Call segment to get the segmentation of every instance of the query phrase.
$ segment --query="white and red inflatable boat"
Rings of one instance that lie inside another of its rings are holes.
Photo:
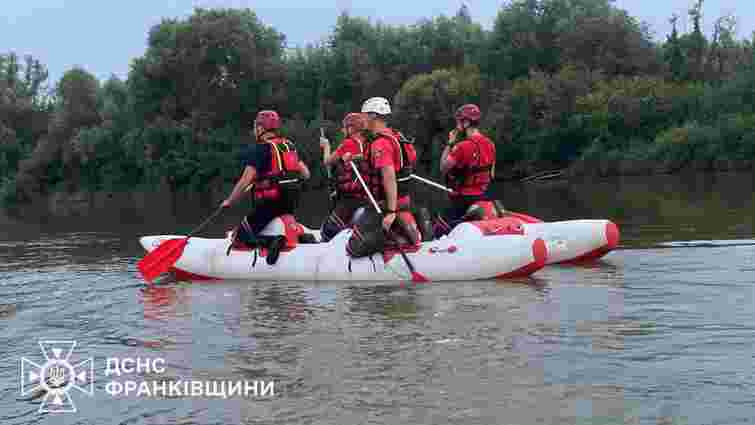
[[[608,220],[591,219],[545,222],[525,214],[509,212],[502,217],[479,222],[486,234],[504,235],[504,234],[528,236],[535,239],[539,238],[545,241],[548,254],[546,264],[578,263],[597,260],[613,250],[618,246],[620,235],[618,225]]]
[[[537,218],[522,213],[506,212],[502,217],[488,218],[483,220],[467,222],[458,232],[455,227],[453,234],[458,238],[461,232],[471,229],[467,224],[472,224],[486,236],[499,235],[522,235],[535,239],[540,238],[545,242],[548,254],[545,265],[578,263],[598,260],[616,248],[619,244],[620,234],[618,226],[609,220],[601,219],[586,219],[545,222]],[[320,230],[306,229],[310,233],[320,239]],[[444,240],[445,236],[438,240]],[[474,235],[478,234],[473,230]]]
[[[400,254],[396,251],[360,258],[350,258],[346,251],[346,245],[352,230],[344,230],[328,242],[300,243],[299,238],[305,228],[288,215],[274,220],[262,233],[270,235],[286,235],[287,243],[275,265],[268,265],[264,258],[267,254],[265,249],[251,250],[229,248],[232,240],[228,237],[215,239],[192,237],[171,271],[181,280],[237,279],[275,281],[409,281],[411,274]],[[489,232],[487,222],[471,222],[458,225],[447,236],[404,251],[418,273],[431,281],[447,281],[518,278],[531,275],[545,266],[548,253],[543,239],[513,232]],[[140,243],[148,251],[152,251],[164,241],[184,237],[179,235],[141,236]]]

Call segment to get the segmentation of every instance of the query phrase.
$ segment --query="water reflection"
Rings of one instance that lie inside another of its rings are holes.
[[[417,287],[398,284],[385,284],[381,285],[347,286],[343,291],[345,297],[348,301],[350,315],[365,313],[381,317],[375,319],[394,320],[413,320],[417,318],[419,307],[417,303]]]
[[[185,286],[178,286],[174,284],[165,284],[158,286],[154,285],[141,288],[139,293],[141,297],[140,301],[143,305],[144,311],[144,318],[150,320],[160,320],[175,319],[179,314],[179,307],[188,307],[188,293],[189,289]]]
[[[324,313],[338,311],[354,315],[377,315],[390,320],[407,320],[415,317],[418,310],[417,299],[417,288],[401,284],[325,285],[314,286],[310,284],[286,282],[267,283],[238,281],[221,283],[189,282],[178,283],[170,280],[164,280],[158,285],[150,285],[140,290],[140,301],[143,305],[143,317],[148,320],[183,320],[189,315],[198,313],[197,309],[202,305],[224,305],[223,314],[238,321],[243,321],[251,327],[264,328],[274,323],[277,331],[285,331],[290,325],[286,323],[311,320]],[[223,293],[220,304],[216,292]],[[225,298],[230,302],[222,302]]]

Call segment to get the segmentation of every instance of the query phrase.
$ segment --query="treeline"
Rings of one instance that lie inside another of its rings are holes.
[[[657,44],[646,27],[607,0],[517,0],[501,9],[490,32],[473,21],[465,5],[452,17],[441,16],[406,26],[386,25],[343,14],[325,43],[294,50],[286,49],[284,35],[261,22],[251,9],[196,9],[188,19],[165,19],[149,31],[147,52],[133,61],[126,82],[113,77],[102,83],[82,68],[68,70],[50,93],[47,89],[47,71],[37,58],[0,55],[0,188],[6,199],[29,200],[56,189],[132,188],[141,184],[167,183],[174,189],[203,190],[232,182],[240,171],[235,154],[249,139],[249,128],[258,109],[275,108],[285,117],[286,130],[314,171],[313,185],[323,184],[317,140],[321,126],[337,142],[337,126],[344,114],[358,109],[365,98],[382,95],[394,101],[394,125],[416,138],[424,173],[435,174],[442,142],[452,123],[452,113],[459,104],[473,101],[483,107],[485,129],[497,143],[503,177],[519,177],[540,167],[564,167],[593,160],[628,159],[662,162],[678,168],[693,161],[748,160],[755,156],[755,43],[735,38],[736,19],[727,15],[716,20],[711,38],[702,34],[702,0],[689,10],[692,31],[680,35],[673,16],[673,32]]]

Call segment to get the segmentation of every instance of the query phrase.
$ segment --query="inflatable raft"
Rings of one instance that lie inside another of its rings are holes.
[[[472,229],[473,234],[478,231],[486,236],[497,235],[523,235],[535,239],[540,238],[546,243],[547,252],[546,265],[594,261],[606,255],[618,246],[620,237],[618,226],[609,220],[601,219],[586,219],[545,222],[537,218],[522,213],[508,212],[502,217],[464,223],[466,225],[456,232],[456,237]],[[320,230],[306,230],[320,240]],[[470,223],[475,227],[468,227]]]
[[[407,281],[411,279],[411,273],[397,250],[362,258],[350,258],[345,250],[352,230],[344,230],[328,242],[301,243],[299,237],[305,228],[288,215],[273,221],[262,233],[270,235],[285,234],[287,242],[275,265],[268,265],[265,259],[266,249],[249,250],[232,247],[230,237],[216,239],[192,237],[171,271],[180,279],[194,280],[231,279],[309,281]],[[486,231],[481,222],[461,223],[446,237],[403,250],[418,272],[431,281],[447,281],[518,278],[528,276],[543,268],[547,258],[547,249],[544,240],[520,234],[494,234]],[[148,251],[152,251],[164,241],[184,237],[179,235],[141,236],[140,243]]]
[[[501,234],[522,235],[541,239],[545,241],[548,253],[546,264],[578,263],[597,260],[613,250],[618,246],[620,236],[618,226],[610,220],[590,219],[544,222],[539,219],[520,213],[508,213],[504,217],[488,220],[482,226],[487,234]]]

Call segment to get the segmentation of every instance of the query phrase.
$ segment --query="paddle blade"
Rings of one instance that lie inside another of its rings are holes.
[[[173,239],[163,242],[154,250],[137,263],[137,267],[146,281],[150,282],[160,275],[168,271],[181,256],[188,242],[188,238]]]
[[[412,281],[415,283],[426,283],[431,281],[423,275],[415,271],[413,272],[412,273]]]

